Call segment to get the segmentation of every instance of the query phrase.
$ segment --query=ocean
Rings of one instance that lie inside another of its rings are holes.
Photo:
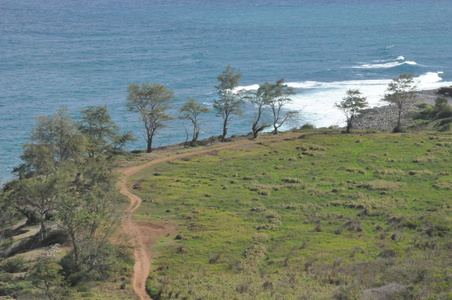
[[[241,87],[252,89],[265,82],[274,82],[282,77],[296,92],[287,108],[300,111],[299,117],[287,125],[286,129],[310,123],[318,127],[344,125],[343,115],[334,107],[349,88],[359,88],[372,106],[383,104],[379,101],[391,79],[403,73],[414,73],[420,89],[429,89],[452,84],[452,2],[447,0],[211,0],[0,0],[0,179],[4,182],[13,178],[12,169],[21,163],[20,154],[38,115],[51,115],[59,106],[66,105],[75,118],[79,118],[79,111],[89,106],[107,105],[114,121],[124,130],[132,130],[139,140],[128,149],[145,149],[142,126],[137,115],[125,110],[128,84],[158,82],[175,91],[173,116],[189,97],[195,97],[210,108],[216,95],[217,76],[229,65],[243,72]],[[155,147],[186,141],[183,121],[176,119],[157,135],[154,143]],[[229,128],[229,135],[250,133],[253,106],[245,105],[243,117],[234,117]],[[200,139],[221,134],[221,120],[212,112],[204,116]]]

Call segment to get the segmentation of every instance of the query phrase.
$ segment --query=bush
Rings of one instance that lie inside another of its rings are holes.
[[[26,271],[25,261],[23,257],[14,257],[4,261],[0,266],[0,269],[8,273],[18,273]]]
[[[303,125],[299,128],[301,129],[304,130],[311,130],[315,129],[315,126],[313,124],[307,123]]]

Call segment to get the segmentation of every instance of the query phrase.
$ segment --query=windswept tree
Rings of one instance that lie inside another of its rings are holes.
[[[150,84],[140,84],[142,85],[132,84],[128,86],[128,96],[126,106],[129,111],[139,113],[145,128],[145,138],[147,145],[146,153],[152,152],[152,145],[154,137],[159,130],[167,126],[167,121],[173,119],[167,112],[171,107],[171,101],[174,96],[174,92],[168,89],[163,85],[156,83]]]
[[[220,84],[216,88],[218,91],[219,98],[214,101],[213,107],[216,112],[216,115],[223,118],[223,131],[221,137],[221,141],[224,142],[226,137],[228,128],[227,129],[228,123],[233,116],[234,115],[242,115],[243,113],[240,107],[242,106],[244,102],[243,98],[244,96],[241,91],[234,91],[238,86],[240,80],[243,74],[238,70],[236,70],[229,65],[217,78]]]
[[[357,89],[349,89],[346,93],[346,95],[341,102],[334,104],[338,109],[342,111],[345,116],[346,120],[346,132],[349,133],[352,128],[353,120],[356,115],[361,112],[368,107],[368,103],[365,97],[361,96],[361,92]]]
[[[193,126],[193,130],[192,139],[190,143],[191,146],[194,146],[199,136],[200,132],[200,123],[199,116],[200,114],[210,112],[209,108],[202,105],[194,98],[187,97],[188,99],[181,108],[179,118],[182,119],[186,119],[190,120]]]
[[[108,151],[118,151],[129,141],[133,141],[134,139],[131,132],[121,133],[119,128],[113,120],[108,112],[107,105],[103,106],[91,106],[86,109],[81,110],[82,120],[79,122],[78,127],[80,132],[86,139],[86,150],[90,158],[92,158]]]
[[[273,86],[267,82],[266,82],[258,88],[256,92],[250,92],[247,97],[252,104],[256,107],[257,111],[254,116],[253,120],[252,127],[253,138],[256,139],[259,133],[266,128],[271,126],[262,121],[264,114],[264,108],[268,105],[270,97],[270,92]]]
[[[291,119],[298,115],[298,112],[293,110],[289,111],[284,111],[283,108],[284,106],[292,101],[288,96],[295,94],[294,90],[286,84],[284,83],[284,79],[280,79],[274,84],[269,84],[265,92],[267,95],[267,105],[269,105],[271,109],[273,117],[273,133],[277,135],[279,129],[286,121]]]
[[[397,124],[394,130],[396,132],[401,129],[401,120],[404,112],[409,105],[415,102],[416,98],[417,98],[416,87],[413,77],[413,74],[403,74],[398,77],[391,80],[387,88],[387,93],[383,99],[385,101],[395,105],[397,108]]]

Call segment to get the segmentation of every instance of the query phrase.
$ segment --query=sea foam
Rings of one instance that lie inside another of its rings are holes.
[[[311,123],[317,127],[344,126],[345,122],[343,114],[335,107],[335,103],[340,102],[345,96],[348,89],[357,89],[361,92],[362,96],[366,97],[370,107],[382,106],[388,104],[380,100],[384,97],[388,85],[392,79],[376,79],[374,80],[357,80],[326,82],[314,81],[292,82],[288,82],[287,85],[295,90],[296,94],[290,97],[293,100],[285,106],[286,109],[300,111],[300,120],[305,123]],[[444,82],[440,76],[444,72],[429,72],[413,78],[417,89],[422,90],[435,89],[447,85],[452,85],[452,82]],[[258,90],[259,84],[235,87],[234,91],[246,90],[249,91]],[[398,58],[403,60],[403,57]]]
[[[345,122],[343,114],[335,107],[335,103],[340,102],[345,96],[348,89],[358,89],[367,100],[371,107],[382,106],[388,104],[380,100],[384,97],[388,84],[392,81],[389,79],[377,79],[375,80],[359,80],[326,82],[313,81],[295,82],[288,82],[287,85],[295,90],[296,94],[291,97],[292,101],[285,106],[287,109],[300,111],[302,121],[305,123],[310,123],[318,127],[343,126]],[[414,78],[415,83],[418,89],[424,90],[437,88],[447,85],[452,85],[452,82],[444,82],[440,76],[441,72],[429,72]],[[253,90],[258,90],[259,84],[252,85],[239,87],[238,89]]]
[[[416,65],[418,64],[414,61],[405,61],[405,57],[401,56],[399,56],[395,59],[387,60],[379,60],[369,64],[370,63],[362,64],[364,65],[356,66],[355,66],[351,68],[358,69],[380,69],[393,68],[398,66],[407,65]]]

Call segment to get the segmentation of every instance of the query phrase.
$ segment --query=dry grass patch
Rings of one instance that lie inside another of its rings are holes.
[[[378,176],[378,177],[389,176],[401,175],[405,175],[405,172],[401,170],[398,169],[382,168],[380,169],[375,170],[374,174]]]
[[[428,170],[411,170],[410,172],[409,170],[409,175],[423,176],[427,176],[432,175],[432,172]]]
[[[384,180],[375,180],[367,182],[358,185],[358,187],[368,189],[368,190],[383,191],[397,190],[406,187],[406,183],[397,182],[393,182]]]
[[[285,178],[281,180],[284,182],[287,183],[302,183],[302,180],[298,178]]]
[[[433,187],[440,190],[452,190],[452,179],[448,178],[439,178],[433,185]]]

